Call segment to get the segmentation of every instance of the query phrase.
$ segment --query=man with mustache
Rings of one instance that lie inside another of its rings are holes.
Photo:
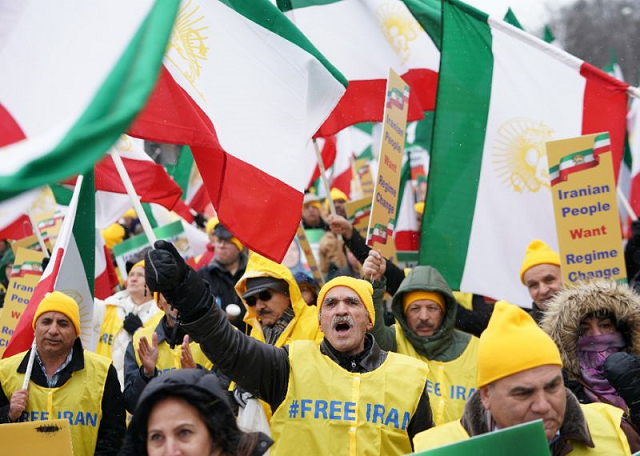
[[[426,385],[429,396],[435,424],[438,425],[461,418],[465,402],[475,390],[477,371],[477,358],[478,338],[455,329],[457,305],[455,299],[449,286],[439,272],[431,266],[418,266],[413,269],[400,285],[392,300],[391,309],[396,323],[388,328],[383,321],[383,300],[386,283],[384,274],[387,265],[386,261],[378,251],[371,250],[363,265],[363,273],[365,278],[373,280],[374,293],[373,298],[376,315],[376,322],[371,332],[382,349],[414,357],[428,364],[429,370]]]
[[[576,455],[631,455],[629,441],[621,425],[623,411],[611,405],[602,403],[580,404],[572,392],[564,386],[562,372],[563,362],[557,346],[525,311],[505,301],[498,301],[487,328],[481,336],[478,354],[478,389],[467,402],[462,419],[453,421],[420,434],[414,439],[415,448],[420,451],[427,450],[513,426],[541,419],[552,456]]]
[[[433,425],[425,385],[428,369],[425,364],[412,358],[381,350],[367,332],[375,322],[371,286],[368,282],[348,277],[339,277],[323,285],[318,297],[319,324],[325,337],[319,347],[314,341],[294,341],[282,348],[261,343],[232,329],[220,309],[213,305],[206,286],[180,256],[172,245],[163,240],[155,243],[156,249],[148,253],[147,277],[151,288],[163,293],[171,305],[180,311],[182,328],[200,344],[203,351],[219,369],[246,390],[266,401],[274,411],[272,420],[273,454],[298,454],[302,448],[305,453],[323,455],[371,454],[399,455],[412,452],[411,436]]]

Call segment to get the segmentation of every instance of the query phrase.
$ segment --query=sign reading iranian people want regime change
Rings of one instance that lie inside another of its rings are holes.
[[[371,214],[369,221],[367,244],[373,248],[378,248],[385,257],[395,256],[393,233],[395,226],[398,202],[398,195],[401,173],[409,99],[409,87],[397,73],[390,68],[387,85],[387,93],[384,113],[382,137],[380,149],[377,178],[375,183]]]
[[[610,141],[608,133],[600,133],[546,143],[557,232],[563,278],[566,284],[598,278],[609,279],[626,282],[626,271],[623,253]]]

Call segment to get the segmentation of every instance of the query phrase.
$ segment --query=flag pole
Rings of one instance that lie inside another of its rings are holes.
[[[142,207],[138,196],[128,174],[119,154],[115,148],[112,148],[110,153],[119,175],[131,200],[135,211],[140,221],[146,236],[152,246],[154,245],[157,239],[145,212]]]
[[[30,222],[32,226],[33,233],[34,233],[38,241],[43,253],[46,258],[50,258],[50,256],[39,229],[32,214],[31,210],[30,208],[27,212]]]
[[[639,220],[637,215],[631,206],[628,200],[625,196],[621,189],[618,186],[617,190],[617,194],[620,201],[629,215],[632,220],[633,221]]]
[[[31,347],[31,350],[27,365],[23,382],[22,387],[23,390],[27,390],[29,385],[31,375],[35,358],[36,348],[36,344],[35,337],[34,335],[34,340]]]

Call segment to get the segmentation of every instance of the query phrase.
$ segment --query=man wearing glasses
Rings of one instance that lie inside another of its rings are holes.
[[[382,349],[407,355],[422,360],[430,366],[425,389],[429,393],[434,422],[438,425],[461,418],[464,408],[465,402],[475,390],[477,375],[477,360],[478,338],[454,329],[456,318],[456,301],[448,284],[437,270],[430,266],[416,266],[402,282],[392,300],[391,308],[396,323],[388,328],[383,321],[383,298],[386,285],[384,274],[386,267],[386,261],[378,251],[371,250],[363,265],[363,274],[366,279],[372,279],[374,291],[373,298],[376,315],[375,324],[371,332]]]

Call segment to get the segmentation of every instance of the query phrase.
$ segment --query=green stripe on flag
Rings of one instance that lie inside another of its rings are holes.
[[[286,12],[291,10],[314,6],[319,6],[326,5],[343,1],[344,0],[276,0],[277,6],[282,12]]]
[[[154,6],[127,48],[81,116],[57,146],[45,155],[29,163],[14,174],[0,179],[0,200],[4,200],[29,189],[54,182],[59,181],[92,168],[94,163],[112,146],[127,128],[144,105],[155,84],[180,2],[176,0],[155,1]]]
[[[79,196],[76,217],[73,227],[73,234],[83,265],[90,291],[92,296],[94,296],[95,277],[95,247],[96,243],[95,232],[95,187],[94,170],[85,173]]]
[[[190,147],[185,145],[182,148],[176,165],[167,165],[166,168],[169,174],[180,187],[182,190],[181,200],[186,200],[191,172],[194,163],[194,159]]]
[[[441,49],[441,4],[440,0],[403,0],[406,6],[425,31],[430,37],[438,49]]]
[[[461,2],[446,0],[443,4],[443,41],[433,140],[428,185],[428,192],[421,238],[420,263],[434,266],[441,272],[454,289],[459,288],[467,255],[479,182],[491,91],[493,66],[492,47],[492,36],[487,21],[487,15]],[[466,132],[458,137],[451,137],[451,131]]]
[[[337,80],[345,87],[348,85],[348,81],[315,47],[301,31],[275,6],[267,0],[254,0],[250,2],[246,0],[218,0],[222,3],[226,5],[236,12],[264,28],[296,45],[317,59],[332,75]]]

